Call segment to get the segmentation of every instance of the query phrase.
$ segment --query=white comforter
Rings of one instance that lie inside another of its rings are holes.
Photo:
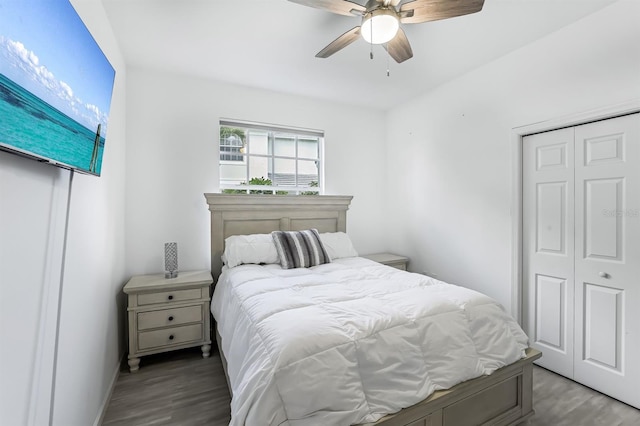
[[[494,371],[523,357],[528,338],[513,319],[492,299],[477,292],[438,281],[422,275],[405,272],[361,258],[346,258],[308,269],[283,270],[277,265],[244,265],[223,271],[213,295],[212,311],[222,338],[222,349],[228,361],[228,374],[233,393],[231,425],[346,425],[375,421],[384,415],[417,403],[436,390],[448,388],[460,382]]]

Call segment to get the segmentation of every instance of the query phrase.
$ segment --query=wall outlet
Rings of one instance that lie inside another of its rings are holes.
[[[421,274],[434,278],[436,278],[439,276],[435,273],[434,273],[426,271],[422,271]]]

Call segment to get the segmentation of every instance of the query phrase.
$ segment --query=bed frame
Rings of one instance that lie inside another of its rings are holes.
[[[437,391],[421,402],[396,413],[385,416],[378,421],[366,425],[387,426],[458,426],[487,425],[498,426],[519,424],[534,415],[532,385],[533,361],[541,357],[540,351],[528,348],[526,357],[493,373],[489,376],[484,376],[461,383],[447,390]],[[275,230],[298,230],[316,228],[320,232],[346,232],[346,213],[352,200],[352,196],[308,196],[244,195],[208,193],[205,195],[211,214],[211,261],[214,283],[219,276],[222,266],[221,258],[224,248],[224,240],[231,235],[242,235],[258,233],[269,233]],[[224,372],[229,384],[225,355],[220,351]],[[216,327],[216,339],[219,350],[221,338]]]

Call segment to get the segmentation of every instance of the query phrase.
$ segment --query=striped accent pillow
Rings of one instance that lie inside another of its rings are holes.
[[[285,269],[309,267],[332,262],[331,261],[323,245],[317,230],[314,229],[299,231],[273,231],[271,234],[274,240],[282,268]]]

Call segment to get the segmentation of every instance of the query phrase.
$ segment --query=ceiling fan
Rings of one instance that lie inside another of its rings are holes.
[[[399,63],[411,58],[413,54],[410,44],[400,24],[411,24],[450,18],[477,12],[482,9],[484,0],[413,0],[402,3],[404,0],[368,0],[365,6],[348,0],[288,0],[295,3],[324,10],[341,15],[362,17],[362,23],[341,35],[315,55],[320,58],[327,58],[355,41],[360,36],[370,44],[383,44],[390,56]]]

